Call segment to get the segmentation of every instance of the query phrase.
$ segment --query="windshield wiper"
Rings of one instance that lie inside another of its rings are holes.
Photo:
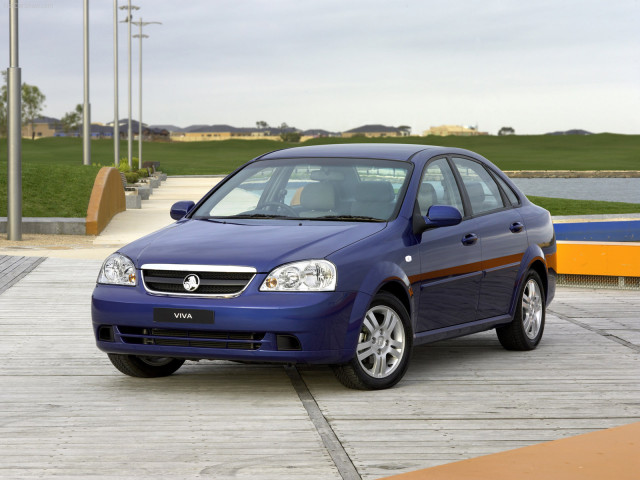
[[[340,221],[345,221],[368,222],[387,222],[385,220],[378,218],[366,216],[348,215],[340,215],[336,216],[326,215],[328,216],[313,217],[305,218],[305,220]]]
[[[270,214],[254,213],[256,214],[242,214],[224,217],[216,217],[214,218],[235,219],[251,219],[255,218],[262,219],[292,219],[297,220],[297,217],[292,217],[284,215]]]

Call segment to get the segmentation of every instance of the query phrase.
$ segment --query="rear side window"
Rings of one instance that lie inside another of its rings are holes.
[[[453,161],[461,177],[469,198],[473,215],[476,215],[505,207],[498,185],[484,167],[479,163],[464,158],[454,157]]]
[[[510,186],[501,178],[497,175],[493,174],[502,189],[505,193],[509,201],[512,205],[516,206],[520,204],[520,202],[518,198]]]

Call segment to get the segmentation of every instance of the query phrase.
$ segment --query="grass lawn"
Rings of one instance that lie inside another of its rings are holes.
[[[406,137],[397,139],[333,138],[317,139],[306,142],[302,145],[367,142],[378,143],[395,142],[452,146],[470,149],[483,155],[504,170],[596,170],[601,169],[624,170],[640,170],[640,136],[607,134],[585,136],[552,136]],[[82,140],[78,138],[47,138],[33,141],[24,138],[22,144],[23,194],[23,216],[51,216],[84,217],[95,177],[100,166],[111,166],[113,162],[113,143],[109,140],[95,140],[91,142],[93,166],[82,166]],[[185,174],[227,174],[252,158],[270,151],[300,145],[266,140],[229,140],[223,141],[180,143],[144,143],[143,160],[159,161],[164,172],[170,175]],[[578,209],[576,214],[621,212],[620,206],[606,207],[609,202],[587,202],[593,205],[579,206],[581,202],[557,200],[554,214],[571,214]],[[0,216],[6,216],[6,139],[0,139]],[[126,156],[127,144],[123,141],[121,145],[121,156]],[[133,153],[137,156],[137,142],[133,142]]]
[[[555,198],[532,196],[526,196],[530,201],[546,209],[553,215],[578,215],[607,214],[640,213],[640,204],[617,202],[596,201],[586,200],[578,200]]]

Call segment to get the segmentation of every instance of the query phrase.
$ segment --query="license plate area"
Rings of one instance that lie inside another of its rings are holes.
[[[214,324],[214,313],[212,310],[190,309],[166,308],[154,308],[153,313],[153,318],[154,322],[163,323],[181,323],[204,324]]]

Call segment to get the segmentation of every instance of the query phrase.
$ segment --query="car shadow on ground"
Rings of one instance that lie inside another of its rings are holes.
[[[275,395],[279,392],[292,393],[292,385],[283,365],[241,362],[202,360],[198,362],[188,360],[182,368],[169,377],[150,379],[133,378],[118,374],[112,377],[117,384],[117,388],[135,392],[160,389],[166,395],[176,392],[183,393],[187,388],[195,397],[199,394],[208,395],[222,392],[253,396],[258,392],[262,395]],[[506,361],[508,356],[519,353],[505,351],[498,342],[495,332],[491,331],[468,336],[414,347],[410,365],[406,375],[399,385],[407,385],[413,381],[425,381],[443,375],[469,374],[469,370],[489,368],[495,363]],[[324,365],[296,365],[298,370],[311,387],[331,390],[348,390],[337,381],[330,366]]]

